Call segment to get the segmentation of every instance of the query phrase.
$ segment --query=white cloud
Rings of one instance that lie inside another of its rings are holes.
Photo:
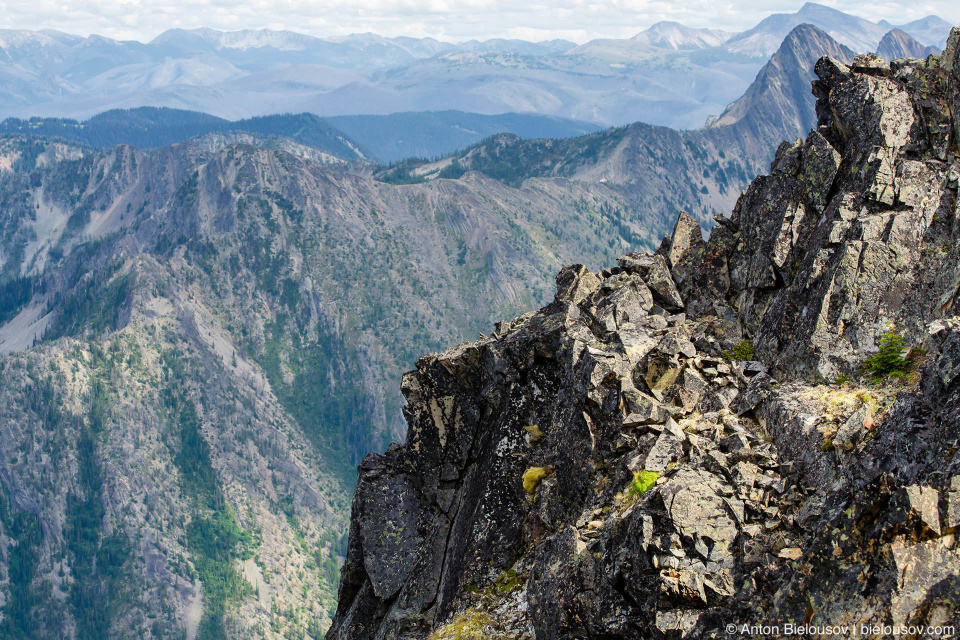
[[[50,28],[82,35],[96,33],[114,38],[148,40],[169,28],[193,28],[202,26],[228,30],[271,28],[292,30],[318,36],[330,36],[371,31],[386,36],[430,36],[453,41],[475,38],[508,37],[531,39],[565,38],[581,42],[597,37],[628,37],[660,20],[674,20],[691,26],[741,30],[751,27],[772,12],[795,12],[802,2],[779,0],[739,2],[707,0],[610,0],[602,3],[592,0],[553,0],[526,5],[512,0],[310,0],[117,0],[6,0],[0,3],[6,27],[35,30]],[[823,4],[872,20],[886,19],[898,25],[933,13],[960,24],[960,5],[954,0],[915,2],[877,0],[867,3],[850,0],[825,0]]]

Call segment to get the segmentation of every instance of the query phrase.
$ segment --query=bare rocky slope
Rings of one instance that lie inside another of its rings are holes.
[[[810,82],[816,79],[813,73],[814,62],[825,54],[840,61],[850,63],[855,53],[833,40],[827,33],[810,24],[801,24],[791,31],[743,97],[729,105],[711,128],[720,128],[730,125],[749,131],[758,141],[770,140],[778,132],[791,132],[790,139],[804,135],[817,126],[814,99],[810,92]]]
[[[362,460],[338,607],[328,640],[522,638],[717,638],[785,635],[785,624],[816,626],[856,626],[857,637],[886,638],[907,626],[912,637],[948,637],[960,622],[960,556],[955,545],[960,519],[960,224],[957,208],[960,94],[960,29],[954,29],[943,57],[886,63],[873,54],[858,56],[849,67],[827,57],[816,63],[818,127],[803,140],[780,145],[768,176],[759,177],[704,243],[698,223],[683,214],[656,254],[626,253],[614,267],[597,273],[577,264],[561,270],[552,304],[499,326],[493,336],[421,358],[403,382],[408,441]],[[900,335],[908,371],[902,378],[882,377],[878,358],[882,335]],[[779,630],[752,632],[742,626],[766,624]]]

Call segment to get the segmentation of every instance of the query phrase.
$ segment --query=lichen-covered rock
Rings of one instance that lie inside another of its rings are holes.
[[[458,620],[481,620],[487,637],[538,640],[730,637],[726,625],[800,623],[880,628],[864,637],[884,637],[883,625],[960,625],[960,456],[960,233],[956,179],[959,29],[939,62],[886,62],[862,55],[849,67],[826,58],[817,63],[819,128],[802,141],[781,144],[769,175],[757,179],[704,243],[698,223],[683,214],[655,256],[627,254],[614,269],[595,274],[578,264],[560,272],[556,301],[538,312],[499,326],[494,336],[421,359],[403,383],[408,442],[361,465],[339,609],[328,639],[424,639],[434,630],[455,628]],[[910,343],[910,374],[900,381],[868,384],[860,369],[891,327]],[[727,355],[742,340],[750,340],[760,362],[734,363]]]

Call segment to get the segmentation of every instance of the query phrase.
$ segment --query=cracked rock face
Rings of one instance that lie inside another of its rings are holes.
[[[819,127],[804,140],[781,145],[769,175],[757,179],[705,243],[696,222],[684,215],[655,256],[628,254],[613,268],[596,274],[577,264],[560,272],[553,304],[498,327],[493,336],[422,358],[402,382],[409,428],[406,444],[367,457],[361,466],[337,615],[328,639],[443,638],[726,638],[725,624],[960,625],[960,458],[960,221],[957,204],[960,30],[955,30],[941,59],[887,63],[875,56],[859,57],[850,68],[825,57],[816,65]],[[871,384],[859,369],[890,325],[912,345],[913,372],[903,381]],[[751,340],[758,362],[734,362],[729,354],[742,340]],[[853,379],[840,387],[834,382],[840,373]]]

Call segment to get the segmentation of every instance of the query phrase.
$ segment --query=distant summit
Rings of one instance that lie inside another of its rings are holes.
[[[645,42],[655,47],[667,49],[682,50],[692,50],[720,46],[734,34],[725,31],[700,28],[691,28],[677,22],[663,21],[653,25],[648,29],[634,36],[633,40]]]
[[[732,37],[727,44],[730,50],[749,55],[770,55],[776,51],[783,39],[792,29],[801,24],[813,24],[828,34],[836,41],[858,52],[875,51],[880,41],[888,29],[864,19],[844,13],[823,5],[808,2],[795,14],[775,14],[763,20],[754,28]]]
[[[877,49],[877,54],[888,62],[901,58],[909,58],[924,59],[930,55],[937,55],[942,51],[934,46],[925,46],[905,32],[899,29],[892,29],[882,39]]]
[[[942,50],[945,46],[953,24],[935,15],[930,16],[901,25],[893,25],[884,20],[880,21],[879,25],[888,29],[893,29],[897,28],[907,33],[922,43],[936,46]]]

